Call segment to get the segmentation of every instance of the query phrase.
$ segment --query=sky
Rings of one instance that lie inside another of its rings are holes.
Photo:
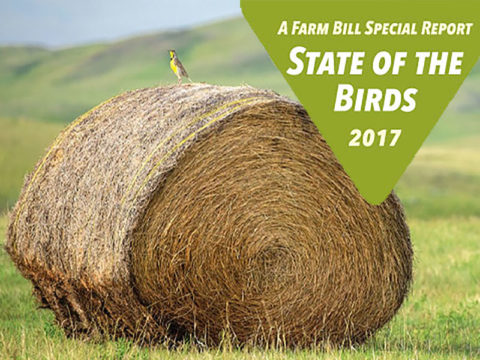
[[[25,44],[55,47],[62,47],[87,43],[109,41],[145,33],[150,33],[163,30],[180,29],[240,15],[239,0],[86,0],[0,0],[0,44],[5,45]]]

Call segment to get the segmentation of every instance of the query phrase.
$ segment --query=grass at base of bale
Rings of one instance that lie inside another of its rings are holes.
[[[162,346],[154,348],[141,348],[127,340],[97,342],[68,339],[58,327],[53,324],[53,314],[49,311],[36,309],[29,282],[21,277],[2,248],[0,255],[0,344],[0,358],[42,359],[161,359],[167,357],[174,359],[328,359],[368,359],[465,359],[480,358],[480,334],[477,329],[480,322],[480,268],[479,264],[480,218],[458,218],[421,220],[413,219],[409,221],[416,255],[414,284],[411,294],[399,313],[390,323],[365,345],[352,349],[322,351],[318,349],[296,351],[286,350],[232,349],[228,347],[200,351],[186,344],[181,348],[172,351]],[[4,234],[6,225],[6,216],[0,219],[0,229]]]

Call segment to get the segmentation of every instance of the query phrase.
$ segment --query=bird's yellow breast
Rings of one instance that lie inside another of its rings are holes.
[[[172,70],[176,75],[177,73],[177,67],[175,63],[175,60],[173,59],[171,59],[170,64],[170,66]]]

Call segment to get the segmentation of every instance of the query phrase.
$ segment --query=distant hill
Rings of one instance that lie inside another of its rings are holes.
[[[243,18],[237,18],[180,32],[166,32],[132,38],[110,44],[97,44],[59,50],[52,50],[30,47],[0,47],[0,117],[23,117],[50,121],[69,122],[101,101],[126,90],[176,82],[168,66],[168,49],[175,47],[194,81],[202,81],[220,84],[239,85],[244,83],[263,88],[270,88],[292,97],[292,92]],[[456,110],[467,111],[480,105],[480,63],[475,69],[454,105]]]
[[[51,50],[29,47],[0,47],[0,117],[26,117],[42,120],[68,122],[101,101],[126,90],[176,82],[168,64],[169,59],[167,50],[175,48],[194,81],[236,85],[247,83],[255,86],[272,88],[285,94],[292,95],[287,85],[270,60],[264,49],[243,19],[233,19],[222,22],[185,31],[160,33],[133,38],[110,44],[97,44],[59,50]]]

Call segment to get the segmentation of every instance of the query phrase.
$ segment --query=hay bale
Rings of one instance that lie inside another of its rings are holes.
[[[44,306],[53,310],[60,325],[69,333],[105,333],[138,338],[147,342],[191,336],[213,345],[220,343],[224,330],[240,344],[281,344],[289,346],[305,346],[327,340],[336,344],[362,342],[393,317],[407,294],[412,273],[412,253],[408,230],[400,203],[393,192],[381,206],[372,206],[364,201],[301,106],[272,92],[246,87],[221,87],[202,84],[193,84],[130,91],[103,103],[78,119],[63,131],[27,180],[19,200],[11,215],[7,245],[9,254],[24,276],[32,281],[35,293]]]

